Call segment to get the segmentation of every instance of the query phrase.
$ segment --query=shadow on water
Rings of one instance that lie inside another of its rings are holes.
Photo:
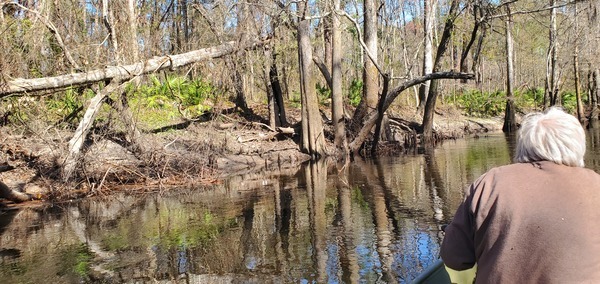
[[[273,172],[232,177],[211,189],[183,189],[178,192],[147,195],[117,195],[102,199],[93,199],[41,209],[26,209],[4,212],[0,216],[0,278],[3,283],[66,283],[89,282],[118,283],[129,282],[242,283],[350,283],[367,282],[407,283],[439,258],[439,246],[443,237],[439,226],[450,221],[462,197],[463,190],[477,177],[492,167],[509,163],[514,153],[514,136],[491,135],[485,138],[448,141],[435,148],[424,149],[423,153],[398,157],[385,157],[375,160],[358,160],[344,167],[324,162],[308,163],[296,170],[282,174]],[[597,170],[600,166],[600,134],[596,131],[588,134],[589,153],[586,159],[587,165]]]

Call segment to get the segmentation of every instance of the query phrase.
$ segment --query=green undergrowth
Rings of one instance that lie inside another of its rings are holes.
[[[161,77],[148,75],[139,87],[128,86],[126,90],[128,104],[138,123],[138,127],[144,131],[172,125],[186,119],[197,118],[216,108],[223,109],[233,106],[231,95],[224,89],[202,78],[191,79],[187,77],[174,75]],[[76,128],[84,114],[89,101],[95,94],[91,89],[80,87],[71,87],[62,92],[40,97],[6,97],[0,105],[0,114],[4,114],[4,123],[26,123],[37,120],[57,126]],[[506,95],[504,91],[484,92],[477,90],[467,90],[459,94],[443,97],[443,104],[460,108],[466,115],[474,117],[491,117],[503,115],[506,105]],[[525,112],[531,109],[540,109],[543,104],[543,88],[532,88],[514,92],[516,111]],[[346,103],[356,107],[361,101],[363,82],[355,78],[344,89]],[[104,104],[96,117],[96,125],[108,124],[119,125],[119,114],[107,104]],[[316,84],[315,87],[320,103],[324,107],[330,107],[331,92],[326,85]],[[576,98],[574,92],[566,91],[561,94],[563,108],[573,112],[576,106]],[[293,92],[286,103],[291,108],[301,108],[301,101],[299,92]],[[121,99],[117,94],[110,94],[111,100],[116,101]]]
[[[181,118],[181,116],[192,119],[198,117],[212,110],[215,105],[219,105],[224,96],[223,91],[217,88],[208,81],[201,79],[197,79],[191,80],[185,77],[172,76],[162,80],[154,76],[149,78],[149,83],[141,86],[136,89],[130,88],[129,95],[129,99],[131,107],[140,122],[150,128],[161,127]]]
[[[502,115],[506,107],[506,93],[503,91],[497,91],[489,93],[480,92],[479,90],[470,90],[455,96],[449,96],[445,97],[445,103],[452,104],[462,109],[468,116],[479,117],[492,117]],[[543,104],[544,90],[541,88],[533,88],[523,91],[514,91],[515,106],[518,110],[523,111],[531,109],[540,109]],[[572,112],[576,107],[576,95],[572,92],[567,91],[561,93],[562,105],[567,111]]]

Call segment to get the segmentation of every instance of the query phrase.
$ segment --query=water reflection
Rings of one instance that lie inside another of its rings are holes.
[[[255,174],[235,177],[209,190],[185,190],[179,193],[115,196],[46,208],[4,212],[0,216],[0,279],[2,283],[43,282],[61,283],[90,282],[122,283],[128,282],[251,283],[406,283],[437,259],[441,240],[440,226],[448,222],[462,198],[462,192],[467,185],[493,166],[509,163],[514,151],[513,138],[496,135],[485,138],[449,141],[438,147],[422,150],[424,154],[356,161],[345,168],[323,162],[308,164],[283,175]],[[592,167],[599,168],[599,151],[590,151],[586,161]],[[597,148],[600,143],[600,134],[588,134],[590,147]]]

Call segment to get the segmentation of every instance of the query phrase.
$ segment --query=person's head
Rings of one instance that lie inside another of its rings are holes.
[[[585,132],[579,121],[573,116],[556,107],[552,107],[542,113],[538,112],[526,115],[522,122],[521,126],[518,133],[517,144],[515,156],[515,162],[551,161],[558,164],[583,167],[586,148]]]

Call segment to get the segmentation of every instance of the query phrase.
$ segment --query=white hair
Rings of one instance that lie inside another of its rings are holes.
[[[584,166],[584,157],[586,149],[586,142],[584,129],[578,120],[573,116],[565,112],[561,108],[553,107],[547,110],[543,113],[538,112],[529,114],[523,119],[518,135],[515,157],[515,162],[551,161],[557,164],[582,167]]]

